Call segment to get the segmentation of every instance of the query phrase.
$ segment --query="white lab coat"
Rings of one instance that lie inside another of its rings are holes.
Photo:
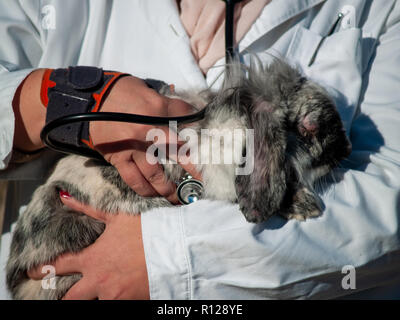
[[[399,285],[389,288],[388,284],[399,284],[400,252],[399,196],[400,181],[400,2],[392,0],[363,1],[359,0],[274,0],[269,4],[239,44],[243,61],[248,61],[248,52],[260,54],[261,59],[268,59],[266,52],[283,57],[302,68],[305,74],[326,86],[334,96],[353,145],[352,155],[335,173],[336,181],[321,196],[326,208],[321,217],[304,222],[288,221],[275,217],[259,225],[247,223],[235,204],[203,200],[188,206],[153,210],[142,215],[143,238],[152,299],[256,299],[279,298],[334,298],[364,292],[366,297],[395,297],[395,288],[399,297]],[[211,68],[205,80],[191,53],[188,38],[180,21],[174,0],[123,0],[113,1],[91,0],[0,1],[0,168],[7,168],[13,140],[13,117],[11,102],[17,86],[34,67],[66,67],[70,65],[92,65],[131,73],[139,77],[151,77],[175,84],[177,88],[218,86],[221,67]],[[31,191],[40,181],[49,165],[44,157],[22,166],[3,170],[1,177],[12,181],[7,204],[8,217],[12,216],[11,209],[27,203]],[[2,265],[7,257],[10,234],[5,232],[1,244]],[[336,20],[339,12],[347,13],[338,26],[319,46],[322,36],[326,35]],[[346,265],[355,266],[356,278],[351,280],[351,271],[343,272]],[[2,269],[0,286],[5,297],[4,274]],[[317,50],[314,63],[308,67],[309,60]],[[4,227],[6,232],[11,222],[8,218]],[[54,8],[56,20],[51,20],[51,13]]]

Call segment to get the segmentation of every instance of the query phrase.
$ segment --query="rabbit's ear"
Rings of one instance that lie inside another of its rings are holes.
[[[283,111],[276,108],[268,102],[264,101],[255,105],[250,115],[250,120],[254,133],[254,141],[252,151],[246,144],[246,159],[253,157],[254,162],[253,171],[247,175],[237,175],[235,181],[235,187],[239,205],[242,212],[248,221],[258,223],[266,220],[280,209],[286,190],[286,168],[285,153],[287,142],[287,135],[284,125],[285,121]]]

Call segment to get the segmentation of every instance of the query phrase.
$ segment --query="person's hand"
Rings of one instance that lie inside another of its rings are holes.
[[[134,191],[143,196],[163,196],[173,203],[178,203],[175,184],[171,181],[167,181],[166,177],[160,164],[150,164],[146,158],[146,151],[151,142],[146,142],[146,133],[155,126],[116,122],[91,122],[90,127],[90,133],[94,147],[110,163],[117,169],[123,179]],[[131,113],[154,116],[170,116],[185,115],[193,112],[193,107],[182,100],[168,98],[151,89],[140,79],[130,76],[124,77],[117,81],[102,105],[100,112],[114,112]],[[158,127],[164,131],[167,138],[172,134],[166,127]],[[193,166],[183,167],[188,171],[193,171]],[[189,172],[195,176],[196,172]]]
[[[67,206],[76,211],[81,212],[93,218],[104,222],[106,226],[104,231],[94,243],[77,254],[67,253],[57,258],[53,265],[57,275],[66,275],[76,273],[82,274],[82,278],[72,286],[63,299],[70,299],[74,300],[83,299],[149,299],[149,286],[141,230],[141,215],[131,216],[122,213],[116,214],[108,214],[94,209],[77,201],[73,198],[64,196],[60,199]],[[28,277],[38,280],[43,278],[42,265],[28,271]]]
[[[146,148],[153,142],[145,142],[147,131],[155,126],[126,123],[106,122],[91,122],[90,127],[90,132],[95,149],[101,153],[108,162],[115,166],[122,178],[134,191],[143,196],[163,196],[173,203],[179,203],[175,192],[176,188],[173,182],[167,181],[162,168],[161,164],[150,164],[146,159]],[[101,106],[100,112],[118,112],[157,116],[177,116],[190,114],[194,111],[192,106],[179,99],[171,99],[161,95],[151,89],[140,79],[127,75],[116,82]],[[32,72],[21,84],[17,90],[12,103],[15,115],[15,130],[13,146],[17,149],[26,152],[36,151],[44,146],[40,138],[40,132],[45,124],[46,110],[40,99],[40,88],[45,69],[39,69]],[[193,176],[199,178],[199,174],[194,170],[194,165],[182,165],[183,168]],[[172,141],[168,139],[170,133],[166,127],[158,127],[166,132],[167,142]]]

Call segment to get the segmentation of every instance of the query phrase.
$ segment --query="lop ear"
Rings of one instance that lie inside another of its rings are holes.
[[[264,102],[257,103],[249,116],[254,132],[254,150],[250,150],[246,145],[246,159],[253,157],[254,162],[253,171],[247,175],[237,175],[235,181],[235,187],[240,209],[248,221],[257,223],[265,221],[280,209],[286,190],[286,170],[285,165],[287,138],[284,126],[284,113],[282,109],[277,109],[268,102]]]

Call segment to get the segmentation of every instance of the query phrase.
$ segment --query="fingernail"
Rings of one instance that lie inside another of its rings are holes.
[[[70,199],[71,197],[71,196],[68,192],[63,190],[59,190],[59,193],[60,197],[64,198],[65,199]]]

